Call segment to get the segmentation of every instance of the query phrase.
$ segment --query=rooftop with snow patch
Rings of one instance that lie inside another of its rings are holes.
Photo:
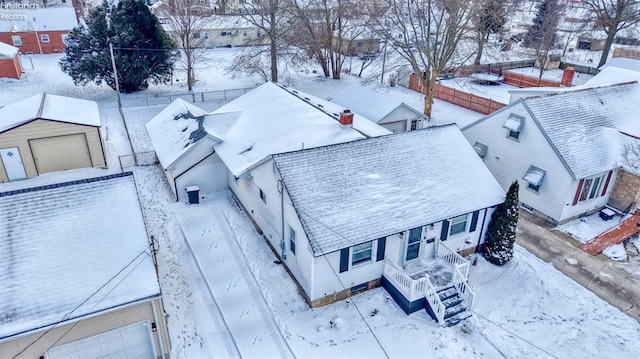
[[[0,133],[21,125],[36,119],[40,119],[91,126],[97,127],[101,127],[101,121],[98,106],[95,101],[81,99],[44,93],[41,93],[16,103],[0,108]]]
[[[26,9],[14,10],[17,14],[25,16],[18,19],[7,21],[0,21],[0,32],[26,32],[37,31],[41,32],[49,30],[52,31],[69,31],[78,26],[78,24],[75,11],[73,7],[51,7],[47,8],[39,7],[36,9]]]
[[[422,113],[394,98],[381,94],[362,86],[356,85],[351,85],[331,99],[331,101],[351,110],[377,123],[396,109],[403,106],[416,112],[416,116],[425,117]]]
[[[412,228],[429,224],[504,202],[505,193],[457,127],[453,124],[415,131],[383,136],[305,150],[274,155],[273,159],[309,239],[314,255],[318,256],[370,240],[390,235]]]
[[[340,106],[273,83],[268,82],[210,113],[212,118],[222,115],[227,116],[233,112],[235,121],[224,134],[223,142],[215,146],[215,150],[234,176],[238,177],[273,154],[353,140],[390,133],[389,131],[360,116],[355,114],[353,128],[341,128],[338,121],[338,113],[344,109]],[[209,130],[209,123],[205,127]]]
[[[527,98],[522,100],[523,102],[576,179],[608,171],[619,162],[623,146],[633,140],[631,136],[640,138],[640,122],[637,115],[640,110],[640,86],[637,82],[584,89],[551,95]]]
[[[117,307],[160,296],[160,290],[155,270],[133,175],[126,173],[0,193],[0,340],[65,321],[73,321]]]
[[[18,52],[19,50],[17,47],[7,44],[3,42],[0,42],[0,60],[3,59],[13,59]]]

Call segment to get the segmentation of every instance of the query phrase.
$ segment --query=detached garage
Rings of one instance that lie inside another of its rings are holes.
[[[97,167],[106,168],[106,161],[100,131],[101,122],[97,102],[43,93],[0,109],[0,182],[36,177],[40,174],[84,167]]]

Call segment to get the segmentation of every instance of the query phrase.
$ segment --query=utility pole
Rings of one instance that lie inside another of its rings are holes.
[[[110,55],[113,69],[113,73],[115,84],[117,94],[118,106],[120,108],[122,108],[120,95],[119,88],[119,84],[116,65],[113,51],[113,47],[111,43],[110,42],[109,47]]]

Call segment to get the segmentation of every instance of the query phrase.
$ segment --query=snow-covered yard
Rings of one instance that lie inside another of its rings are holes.
[[[467,325],[441,329],[423,310],[407,316],[380,287],[334,304],[309,310],[289,276],[245,215],[225,191],[208,195],[199,206],[171,202],[168,185],[159,167],[134,167],[149,233],[161,243],[158,254],[160,283],[168,316],[173,358],[250,357],[294,356],[299,357],[387,357],[496,358],[633,357],[640,353],[640,324],[518,246],[514,261],[502,267],[493,266],[482,259],[471,270],[470,283],[476,293],[475,312]],[[130,153],[123,124],[116,106],[115,92],[103,86],[75,87],[70,79],[57,68],[58,55],[32,55],[34,69],[23,59],[28,74],[22,82],[0,79],[0,107],[42,91],[97,100],[104,124],[110,171],[119,171],[117,157]],[[222,71],[233,50],[211,51],[213,65],[199,72],[195,92],[254,86],[260,79],[231,79]],[[124,113],[135,152],[152,150],[143,124],[162,110],[163,106],[125,108]],[[296,80],[296,87],[319,97],[327,97],[360,80],[353,75],[338,81],[302,74]],[[88,169],[46,175],[27,181],[0,184],[0,191],[102,174],[102,170]],[[438,101],[434,108],[434,121],[441,123],[471,121],[483,115]],[[421,95],[401,87],[378,89],[421,109]],[[141,95],[185,91],[181,84],[154,86]],[[222,103],[195,103],[211,110]]]

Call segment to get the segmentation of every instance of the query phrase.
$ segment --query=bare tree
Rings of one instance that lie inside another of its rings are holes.
[[[539,77],[541,79],[549,60],[549,54],[557,40],[557,31],[560,18],[560,14],[564,11],[564,7],[559,0],[544,0],[539,6],[533,24],[523,38],[523,46],[533,48],[535,52],[536,59],[539,69]]]
[[[379,33],[395,51],[409,63],[414,73],[419,76],[425,92],[424,114],[430,118],[434,101],[434,89],[439,75],[453,64],[454,60],[463,60],[454,58],[457,53],[456,49],[471,27],[470,21],[476,10],[474,0],[416,0],[412,1],[392,0],[373,0],[370,6],[374,6],[374,11],[381,9],[387,9],[384,17],[373,16],[372,21],[377,21],[376,28]]]
[[[485,44],[488,40],[490,35],[500,32],[505,24],[506,23],[507,7],[508,2],[501,0],[481,0],[479,3],[478,15],[474,17],[476,37],[478,48],[474,62],[475,65],[479,65],[483,54]]]
[[[622,151],[622,162],[624,166],[625,166],[635,174],[640,176],[640,141],[635,140],[635,142],[625,145]]]
[[[559,40],[563,49],[562,56],[565,56],[569,47],[576,39],[582,33],[592,27],[593,25],[589,15],[585,13],[584,8],[580,4],[570,3],[567,5],[569,10],[565,12],[568,14],[572,14],[572,16],[565,16],[562,23],[558,28],[558,32],[562,35]]]
[[[200,16],[203,9],[201,9],[198,0],[172,0],[165,15],[166,23],[175,42],[181,54],[181,60],[184,64],[187,75],[187,82],[188,90],[192,91],[193,84],[195,83],[195,66],[204,60],[204,52],[202,51],[208,38],[204,30],[208,29],[211,24],[211,17],[207,16]]]
[[[264,33],[268,38],[270,62],[270,79],[274,82],[278,82],[278,67],[279,49],[282,45],[281,37],[286,28],[286,19],[283,15],[283,10],[284,0],[253,0],[252,2],[246,1],[242,4],[243,8],[242,15],[247,21],[257,28],[260,34]],[[251,60],[246,58],[243,60]]]
[[[593,18],[606,34],[606,38],[602,54],[598,66],[599,67],[605,64],[608,58],[609,53],[614,40],[617,33],[622,30],[630,27],[640,22],[640,1],[636,0],[581,0],[582,4],[587,8],[591,10]]]
[[[227,13],[227,9],[230,2],[230,0],[217,0],[218,7],[217,10],[217,14],[219,14],[223,15]]]

